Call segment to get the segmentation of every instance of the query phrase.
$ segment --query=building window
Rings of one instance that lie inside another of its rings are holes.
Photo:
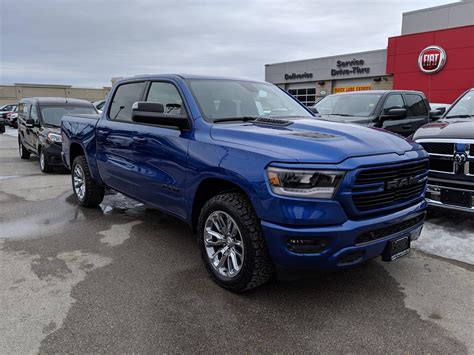
[[[315,97],[316,89],[314,88],[300,88],[296,89],[289,89],[288,92],[290,94],[297,98],[300,102],[307,106],[313,106],[315,103]]]

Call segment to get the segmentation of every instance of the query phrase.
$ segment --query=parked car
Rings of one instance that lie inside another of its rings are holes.
[[[430,106],[423,93],[416,91],[384,90],[375,90],[371,91],[364,91],[335,94],[327,96],[316,104],[313,108],[313,112],[321,119],[338,122],[358,124],[373,127],[382,128],[406,137],[412,134],[421,126],[428,123],[432,120],[438,119],[437,113],[433,111],[433,117],[430,117]]]
[[[419,236],[423,223],[426,204],[424,197],[428,164],[427,153],[417,144],[386,132],[365,127],[315,120],[309,110],[291,96],[272,84],[243,80],[175,75],[141,76],[119,81],[115,84],[98,121],[88,117],[67,115],[62,119],[63,160],[71,170],[73,191],[79,204],[85,207],[95,207],[101,203],[106,187],[119,191],[153,208],[158,208],[187,222],[197,234],[203,260],[212,278],[223,287],[238,292],[253,288],[267,281],[276,267],[338,269],[350,267],[381,255],[386,262],[408,254],[410,242]]]
[[[61,156],[61,145],[62,139],[60,129],[62,115],[73,113],[76,114],[98,114],[95,108],[89,101],[74,99],[68,99],[57,97],[35,97],[21,99],[19,105],[18,136],[19,152],[21,159],[29,159],[31,153],[38,155],[41,171],[47,173],[58,167],[63,167]]]
[[[450,104],[438,103],[430,103],[430,107],[432,111],[436,111],[437,112],[437,116],[441,116],[440,117],[448,110],[451,105]],[[433,113],[434,115],[434,112]]]
[[[98,113],[102,112],[104,106],[106,101],[104,100],[101,100],[93,102],[93,104],[98,111],[100,112]]]
[[[16,128],[17,126],[18,110],[18,105],[14,104],[7,104],[9,105],[5,105],[0,108],[0,119],[4,119],[4,123],[8,125]]]
[[[430,168],[428,186],[426,195],[428,203],[432,206],[474,213],[474,88],[462,94],[447,111],[441,120],[422,127],[415,133],[413,139],[424,147],[430,157]]]

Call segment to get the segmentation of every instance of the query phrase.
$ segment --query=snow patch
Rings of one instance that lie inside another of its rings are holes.
[[[412,244],[413,248],[435,255],[471,264],[474,264],[474,222],[464,217],[454,216],[430,219],[426,221],[420,238]]]

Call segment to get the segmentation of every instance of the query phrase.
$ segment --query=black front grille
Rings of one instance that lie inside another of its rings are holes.
[[[474,175],[474,163],[471,163],[469,166],[469,174]]]
[[[424,214],[422,214],[410,219],[402,222],[385,227],[381,228],[371,231],[366,232],[358,236],[356,240],[356,244],[360,244],[365,243],[384,238],[386,237],[408,229],[414,226],[423,221],[424,217]]]
[[[474,144],[470,144],[469,154],[470,156],[474,156]]]
[[[355,185],[353,187],[353,191],[352,200],[356,208],[361,212],[374,211],[378,209],[392,206],[408,202],[417,198],[420,198],[424,190],[426,183],[426,176],[429,162],[425,160],[400,166],[396,166],[385,168],[368,169],[362,172],[357,176]],[[384,191],[371,192],[377,188],[377,184],[379,189],[381,184]],[[400,184],[396,187],[388,188],[389,185]],[[414,181],[409,178],[417,178]]]
[[[430,159],[430,170],[432,170],[451,173],[454,171],[454,164],[453,160],[441,159],[431,156]]]
[[[433,154],[438,154],[453,155],[454,153],[454,143],[436,143],[428,142],[426,143],[420,143],[427,152]]]
[[[427,161],[423,161],[400,166],[374,169],[366,170],[358,174],[355,185],[361,185],[390,180],[393,179],[405,177],[416,176],[425,173],[428,167]]]

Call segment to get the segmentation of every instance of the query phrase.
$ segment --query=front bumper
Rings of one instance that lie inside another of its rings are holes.
[[[276,266],[297,269],[335,269],[351,267],[382,254],[389,241],[404,236],[411,235],[412,240],[417,239],[422,227],[427,204],[424,200],[416,204],[400,211],[387,215],[364,220],[349,220],[340,225],[321,227],[292,227],[279,225],[270,222],[262,221],[262,228],[271,257]],[[328,243],[326,249],[318,253],[296,253],[289,250],[288,245],[289,240],[294,238],[315,239],[325,239]],[[399,230],[369,242],[357,243],[357,237],[378,230],[388,230],[389,226],[400,225],[420,216],[421,221],[405,229]],[[350,258],[353,254],[356,258]]]
[[[469,186],[459,182],[453,183],[452,182],[448,184],[444,183],[438,183],[428,184],[426,196],[426,200],[429,206],[463,212],[474,213],[474,185]],[[441,201],[441,189],[449,191],[460,191],[467,194],[471,195],[471,206],[462,206],[451,204],[446,203]]]
[[[53,143],[43,147],[43,151],[45,155],[47,161],[49,165],[56,166],[63,166],[62,156],[61,158],[62,149],[61,145],[56,143]]]

